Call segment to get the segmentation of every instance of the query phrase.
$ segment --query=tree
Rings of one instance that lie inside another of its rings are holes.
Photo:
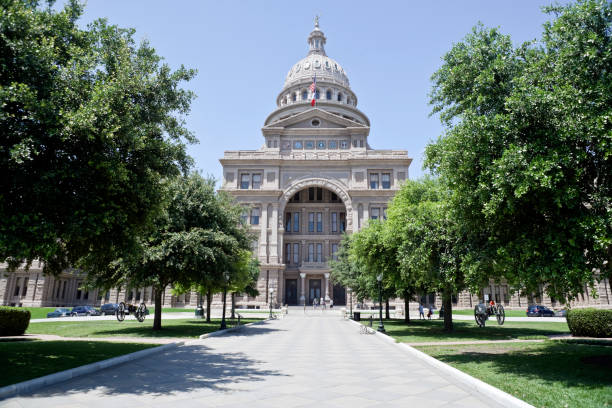
[[[184,143],[195,141],[180,117],[188,112],[194,95],[180,87],[181,82],[190,80],[196,72],[182,67],[173,72],[146,41],[137,46],[133,40],[134,30],[118,28],[101,19],[82,29],[76,24],[84,8],[76,1],[70,1],[61,11],[40,7],[38,1],[5,0],[0,17],[0,135],[0,261],[7,261],[12,270],[25,261],[27,266],[35,259],[43,260],[46,272],[58,272],[69,266],[80,266],[84,269],[103,269],[111,260],[137,248],[138,237],[148,231],[161,208],[163,196],[162,180],[186,170],[190,164]]]
[[[245,252],[250,250],[250,237],[245,227],[240,221],[241,208],[230,201],[226,196],[215,194],[213,179],[205,179],[195,172],[187,177],[178,177],[168,182],[168,202],[164,212],[156,221],[156,230],[141,241],[138,256],[119,260],[112,267],[96,273],[89,273],[88,278],[93,286],[110,286],[121,280],[136,283],[140,286],[152,286],[155,290],[155,312],[153,330],[161,330],[161,294],[167,286],[187,287],[212,282],[218,287],[227,287],[226,271],[244,274],[238,265],[245,263]]]
[[[388,210],[389,217],[387,224],[397,243],[397,256],[399,278],[410,282],[410,287],[414,288],[439,291],[442,295],[444,311],[444,326],[446,331],[452,331],[452,297],[464,288],[464,279],[460,261],[465,248],[464,240],[454,221],[447,202],[448,192],[445,186],[435,179],[426,178],[422,180],[406,181],[394,198]]]
[[[466,233],[467,250],[462,256],[462,268],[471,287],[482,285],[491,277],[505,277],[513,287],[527,293],[539,292],[543,287],[552,298],[569,301],[598,279],[612,276],[612,119],[612,4],[606,1],[582,0],[572,4],[545,8],[546,12],[557,17],[545,25],[541,41],[513,47],[510,38],[495,30],[478,26],[444,56],[443,66],[433,75],[432,106],[446,127],[445,134],[426,148],[426,165],[441,177],[451,190],[450,204],[460,229]]]

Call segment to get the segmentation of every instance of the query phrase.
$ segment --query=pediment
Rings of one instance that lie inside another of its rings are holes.
[[[263,128],[283,128],[287,129],[306,128],[353,128],[357,127],[366,128],[368,127],[358,122],[357,122],[315,107],[306,111],[299,113],[273,123]],[[312,122],[313,119],[318,119],[320,122],[319,126],[313,127]]]

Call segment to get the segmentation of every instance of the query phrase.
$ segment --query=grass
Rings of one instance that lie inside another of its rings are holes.
[[[75,341],[21,341],[17,342],[0,342],[0,367],[5,367],[0,373],[0,387],[36,378],[53,373],[133,352],[148,348],[158,346],[154,344],[122,343]]]
[[[416,347],[428,354],[537,407],[612,407],[612,347],[547,341],[543,343],[513,343],[461,346],[438,346]]]
[[[152,331],[153,320],[151,315],[142,324],[130,316],[122,322],[114,320],[82,321],[63,321],[30,323],[27,334],[49,334],[67,337],[163,337],[190,338],[196,338],[200,335],[218,330],[220,325],[220,319],[212,319],[211,323],[207,323],[203,320],[191,319],[174,319],[162,320],[162,331]],[[261,319],[249,318],[251,319],[241,319],[241,323],[250,323]]]
[[[453,321],[454,331],[450,333],[443,332],[443,320],[418,320],[412,319],[410,324],[405,324],[403,320],[393,320],[384,320],[384,324],[387,334],[401,342],[413,343],[428,342],[493,340],[526,339],[546,339],[548,335],[559,334],[569,334],[567,323],[563,322],[505,322],[503,326],[497,325],[496,321],[488,320],[485,328],[479,328],[474,321]],[[365,320],[362,324],[369,324]]]
[[[525,309],[519,310],[505,310],[505,316],[508,317],[527,317],[526,312],[526,307]],[[466,315],[473,316],[474,314],[474,309],[453,309],[452,312],[453,315]]]

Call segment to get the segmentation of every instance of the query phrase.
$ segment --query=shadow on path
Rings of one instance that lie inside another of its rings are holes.
[[[251,359],[242,353],[219,353],[203,345],[186,345],[163,354],[125,364],[74,380],[43,389],[33,395],[33,397],[45,397],[87,392],[95,389],[105,395],[127,394],[138,395],[146,394],[153,395],[163,395],[200,390],[229,391],[229,384],[264,381],[267,377],[287,375],[277,371],[258,368],[262,362]]]

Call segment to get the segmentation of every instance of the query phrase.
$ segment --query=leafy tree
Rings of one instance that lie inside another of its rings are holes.
[[[465,249],[465,242],[453,218],[447,202],[448,190],[438,180],[426,178],[422,180],[407,181],[397,193],[389,207],[387,225],[397,243],[398,278],[410,282],[409,288],[438,291],[442,296],[444,311],[444,325],[446,331],[452,331],[452,296],[464,288],[464,279],[460,261]]]
[[[495,30],[478,26],[444,56],[443,65],[433,76],[431,103],[446,127],[445,134],[426,148],[426,165],[441,177],[451,190],[450,204],[459,227],[465,234],[467,251],[462,255],[462,266],[470,286],[476,287],[487,282],[489,277],[504,277],[516,288],[528,293],[539,292],[543,286],[550,296],[562,300],[572,299],[601,277],[612,278],[612,69],[612,4],[606,1],[581,0],[573,4],[544,8],[556,18],[545,24],[541,41],[513,47],[510,38]]]
[[[190,80],[195,72],[182,67],[173,72],[146,41],[137,46],[133,40],[134,30],[118,28],[101,19],[82,29],[76,24],[84,8],[76,1],[71,1],[60,11],[40,6],[37,0],[3,0],[0,16],[0,218],[0,261],[7,261],[11,268],[38,259],[44,261],[46,272],[57,272],[69,266],[80,266],[86,269],[104,269],[109,261],[137,248],[137,239],[149,229],[160,210],[163,197],[162,180],[186,170],[190,163],[183,144],[196,141],[185,127],[181,117],[188,112],[194,94],[179,87],[181,82]]]
[[[205,179],[195,172],[187,177],[178,177],[168,182],[168,202],[164,212],[156,221],[156,230],[141,241],[138,256],[116,261],[115,266],[96,273],[89,273],[88,278],[93,286],[110,286],[121,280],[138,283],[139,286],[152,286],[155,290],[155,312],[153,330],[161,330],[161,293],[167,286],[186,287],[213,281],[218,288],[228,284],[225,271],[229,271],[238,276],[244,276],[245,252],[249,250],[250,238],[245,227],[240,221],[240,207],[232,203],[226,196],[215,194],[213,179]]]

